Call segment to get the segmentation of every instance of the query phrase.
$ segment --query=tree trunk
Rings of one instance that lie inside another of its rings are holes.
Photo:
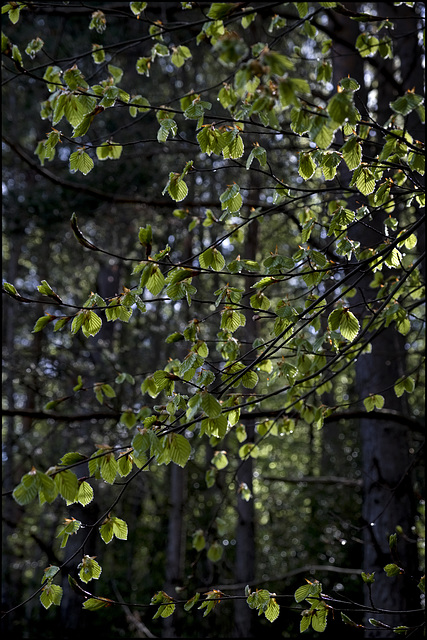
[[[360,430],[362,454],[362,469],[364,485],[363,514],[363,535],[364,547],[363,570],[367,573],[375,573],[375,582],[372,586],[372,594],[366,589],[365,606],[389,610],[402,611],[419,607],[420,603],[414,578],[417,570],[417,549],[414,539],[407,543],[399,537],[397,553],[390,553],[389,536],[396,532],[396,526],[402,526],[404,535],[411,539],[416,509],[411,480],[411,457],[407,429],[393,422],[377,421],[367,418],[360,421]],[[359,356],[356,365],[356,386],[360,401],[374,393],[379,393],[385,397],[385,407],[403,413],[408,410],[404,399],[396,397],[392,387],[405,370],[405,339],[391,326],[372,339],[372,353]],[[363,101],[364,63],[358,55],[349,57],[345,45],[337,45],[335,49],[334,72],[334,83],[349,74],[357,80],[361,86],[360,93]],[[365,623],[369,628],[365,633],[366,638],[390,638],[395,636],[394,632],[372,627],[366,620],[372,617],[393,627],[411,623],[403,613],[386,615],[379,613],[368,613]],[[380,236],[371,228],[375,225],[377,231],[382,232],[384,216],[377,214],[370,227],[360,228],[352,235],[365,247],[375,247]],[[354,46],[359,32],[358,23],[339,17],[336,28],[342,40]],[[392,89],[389,83],[383,81],[380,69],[375,80],[381,91],[377,116],[381,125],[385,122],[382,111],[396,95],[384,94],[385,87]],[[357,301],[364,302],[376,297],[375,291],[369,287],[372,277],[368,274],[358,286]],[[390,563],[395,563],[406,570],[401,576],[388,578],[383,567]],[[355,209],[358,205],[350,199],[346,204]],[[387,15],[390,15],[390,5],[386,6]],[[354,11],[354,5],[348,6]]]
[[[170,467],[170,500],[171,504],[169,514],[168,536],[167,540],[165,582],[164,590],[170,597],[176,597],[176,593],[175,589],[182,581],[183,577],[182,573],[183,569],[183,529],[183,512],[185,503],[187,474],[187,470],[172,463]],[[177,634],[176,623],[176,617],[174,615],[164,619],[162,637],[171,638],[181,637]]]
[[[244,501],[239,493],[237,505],[237,511],[238,519],[236,537],[236,581],[243,584],[247,584],[254,580],[255,574],[255,543],[254,500],[253,496],[249,501]],[[243,599],[235,601],[234,616],[236,637],[254,637],[253,624],[254,617],[247,604]],[[255,260],[258,240],[258,223],[255,219],[248,227],[245,245],[245,258]],[[237,478],[238,486],[246,485],[252,493],[253,487],[253,465],[252,458],[248,457],[241,465],[238,471]],[[256,324],[253,318],[254,313],[249,309],[246,313],[246,326],[245,336],[248,343],[248,350],[252,349],[252,343],[256,337]],[[247,442],[253,442],[255,433],[255,423],[253,419],[248,419],[245,423],[247,435]],[[246,284],[246,301],[249,297],[251,280],[248,278]]]

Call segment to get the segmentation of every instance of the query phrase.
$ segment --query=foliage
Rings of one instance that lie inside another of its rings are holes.
[[[26,22],[38,4],[10,3],[2,7],[14,29],[6,21],[1,50],[11,82],[36,82],[41,92],[37,130],[42,124],[42,138],[31,141],[41,174],[81,189],[95,176],[87,195],[97,203],[133,201],[135,217],[121,221],[115,208],[103,226],[103,214],[91,217],[82,191],[72,211],[62,202],[71,226],[66,252],[78,254],[77,263],[58,267],[55,256],[40,257],[37,272],[4,284],[3,292],[23,309],[43,307],[43,315],[31,319],[32,335],[54,353],[70,348],[57,381],[49,380],[49,366],[39,365],[43,420],[67,420],[67,406],[109,420],[110,429],[76,436],[68,432],[57,450],[36,466],[24,459],[12,495],[17,505],[61,505],[60,549],[75,543],[70,555],[76,565],[70,583],[83,599],[83,608],[103,613],[123,600],[104,597],[102,578],[114,568],[115,549],[135,534],[126,520],[126,490],[143,485],[147,501],[156,504],[167,489],[154,483],[171,464],[194,473],[196,487],[224,491],[220,506],[213,501],[204,514],[202,490],[193,499],[194,514],[190,517],[188,556],[214,569],[231,556],[221,540],[231,538],[235,519],[231,501],[275,500],[262,478],[251,485],[236,482],[237,473],[249,459],[261,469],[285,469],[284,439],[293,438],[295,454],[307,437],[321,450],[321,428],[349,404],[374,416],[387,409],[383,388],[373,388],[369,397],[359,397],[354,384],[356,359],[370,352],[375,337],[388,328],[407,339],[411,351],[403,372],[395,372],[395,397],[416,395],[423,368],[417,352],[423,325],[422,251],[418,240],[423,220],[424,147],[415,134],[424,119],[423,97],[409,87],[390,103],[391,114],[385,122],[364,104],[360,78],[342,77],[335,89],[330,83],[335,56],[319,24],[347,10],[339,3],[288,3],[281,9],[268,2],[264,10],[235,3],[215,3],[199,8],[196,3],[131,3],[120,9],[138,35],[126,44],[116,32],[107,40],[117,10],[109,5],[90,13],[69,62],[48,53],[54,47],[39,27]],[[208,590],[194,586],[185,601],[152,585],[153,620],[175,616],[179,606],[191,616],[196,602],[205,618],[234,598],[212,582]],[[301,614],[299,631],[325,632],[330,612],[341,610],[340,600],[323,592],[320,581],[308,582],[294,591],[295,603],[308,602]],[[392,24],[360,13],[349,17],[370,25],[354,42],[358,57],[381,62],[393,58]],[[246,587],[245,603],[272,624],[278,621],[282,594]],[[60,564],[45,568],[40,600],[44,608],[60,605],[64,590],[52,580],[71,562],[64,555]],[[108,266],[120,264],[117,290],[106,294],[92,286],[95,261],[102,258]],[[316,509],[304,486],[297,500],[302,512],[296,519],[307,537]],[[142,159],[145,173],[133,199],[123,194],[127,171],[139,175]],[[154,4],[174,4],[170,20],[151,19]],[[102,557],[89,555],[85,544],[96,535],[103,541]],[[68,515],[98,506],[92,524]],[[144,557],[159,552],[155,521],[146,524],[154,541]],[[393,562],[383,565],[388,578],[397,579],[405,569]],[[101,347],[103,360],[91,366],[92,346]],[[365,239],[365,228],[376,227],[376,242]],[[372,295],[368,302],[360,294],[363,278]],[[96,579],[103,596],[97,596],[86,585]],[[314,468],[316,453],[312,450],[307,456],[307,468]],[[259,228],[259,241],[253,253],[248,247]],[[224,522],[210,515],[223,505]],[[343,624],[362,627],[343,613]],[[99,189],[97,176],[106,176],[106,188]],[[39,233],[37,219],[24,222]],[[362,575],[362,582],[370,589],[374,582]],[[24,332],[17,341],[20,349],[27,339]],[[212,81],[205,80],[206,69],[212,70]],[[373,627],[385,624],[372,618]]]

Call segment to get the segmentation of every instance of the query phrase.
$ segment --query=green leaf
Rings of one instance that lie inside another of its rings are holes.
[[[224,549],[223,548],[221,544],[217,541],[216,541],[214,542],[213,542],[209,549],[207,553],[207,556],[210,561],[215,563],[219,561],[222,557]]]
[[[305,180],[307,180],[312,177],[317,167],[313,159],[312,154],[308,152],[300,153],[299,160],[299,164],[298,171],[301,177]]]
[[[130,8],[132,12],[134,15],[138,16],[144,11],[148,4],[148,2],[130,2]]]
[[[312,626],[314,631],[320,632],[324,632],[326,628],[327,624],[327,620],[328,610],[324,602],[320,601],[312,617]]]
[[[341,148],[340,150],[346,163],[349,170],[353,170],[357,168],[360,164],[362,155],[362,151],[361,146],[356,135],[352,135],[347,141]]]
[[[105,51],[102,45],[93,43],[92,46],[92,58],[95,64],[101,64],[105,59]]]
[[[158,265],[153,265],[152,268],[151,273],[147,281],[146,286],[150,293],[155,296],[159,294],[162,290],[165,283],[165,279]]]
[[[211,267],[215,271],[220,271],[224,268],[225,264],[225,260],[221,253],[214,247],[210,247],[199,256],[199,262],[201,267],[205,269]]]
[[[169,180],[162,193],[163,194],[167,191],[172,199],[176,201],[181,201],[187,196],[188,192],[188,188],[182,177],[182,174],[175,173],[171,172],[169,175]]]
[[[99,528],[101,537],[107,545],[113,538],[115,536],[119,539],[123,540],[127,539],[128,528],[126,522],[116,517],[108,517],[106,521],[101,525],[100,530]]]
[[[199,551],[203,550],[205,548],[206,542],[204,534],[202,529],[198,529],[194,534],[192,538],[192,547]]]
[[[31,471],[23,476],[20,483],[16,486],[12,493],[13,497],[18,504],[22,506],[28,504],[36,497],[38,493],[39,483],[37,477],[37,472],[34,466]]]
[[[329,315],[328,320],[329,328],[333,331],[339,329],[343,337],[348,340],[351,341],[355,339],[359,330],[359,322],[352,312],[347,309],[336,309]]]
[[[264,64],[268,65],[272,74],[279,76],[283,76],[287,72],[293,70],[294,64],[290,58],[284,55],[271,50],[267,50],[267,51],[263,56],[263,60]]]
[[[183,45],[181,45],[173,49],[171,60],[174,65],[179,68],[183,66],[186,60],[192,57],[190,49]]]
[[[283,108],[285,108],[291,105],[298,107],[300,106],[300,102],[296,93],[310,94],[310,88],[308,83],[306,80],[299,78],[293,78],[287,77],[280,81],[278,86],[280,101]]]
[[[346,120],[351,124],[356,124],[360,116],[359,112],[354,105],[352,93],[345,91],[336,93],[328,102],[327,110],[333,122],[338,126],[342,125]]]
[[[390,103],[390,107],[397,113],[399,113],[405,116],[421,105],[424,101],[423,97],[413,92],[408,90],[404,95],[398,98],[394,101]]]
[[[38,291],[44,295],[51,297],[57,301],[62,303],[62,301],[56,293],[55,293],[46,280],[42,280],[42,284],[37,287]]]
[[[251,307],[254,309],[264,310],[264,311],[269,309],[271,304],[269,299],[260,291],[252,296],[251,295],[250,301]]]
[[[343,623],[353,627],[358,627],[359,625],[349,618],[345,613],[341,612],[341,619]]]
[[[93,490],[87,481],[82,481],[79,487],[77,496],[77,500],[82,506],[86,506],[93,500],[94,494]]]
[[[87,153],[83,149],[79,149],[81,150],[76,151],[71,154],[69,160],[70,170],[73,174],[74,172],[79,171],[85,175],[86,175],[93,169],[94,165],[93,161]]]
[[[274,622],[279,616],[280,612],[280,608],[275,598],[270,598],[270,600],[267,607],[264,612],[265,617],[266,617],[269,622]]]
[[[151,56],[147,57],[142,57],[137,60],[136,65],[136,69],[137,73],[141,75],[145,75],[149,78],[150,73],[149,73],[152,60]]]
[[[341,161],[341,157],[338,153],[334,152],[326,152],[323,156],[321,165],[323,174],[326,180],[332,180],[336,174],[337,168]]]
[[[250,457],[251,458],[257,458],[259,455],[259,449],[256,444],[252,443],[246,443],[240,447],[239,450],[239,457],[243,460],[244,460]]]
[[[200,592],[197,592],[194,596],[185,603],[184,608],[185,611],[190,611],[200,598]]]
[[[246,165],[246,169],[249,169],[253,160],[256,158],[261,166],[265,166],[267,163],[267,156],[266,151],[264,148],[257,145],[252,150],[247,160]]]
[[[107,483],[112,484],[114,483],[118,470],[118,463],[113,453],[109,453],[101,458],[100,468],[100,472],[102,477]]]
[[[340,80],[339,84],[344,90],[352,92],[360,90],[360,86],[356,79],[349,77],[347,77]]]
[[[56,585],[49,582],[43,589],[40,597],[40,601],[44,608],[47,609],[53,604],[59,606],[61,602],[63,590],[59,585]]]
[[[374,192],[375,188],[376,181],[374,175],[370,169],[366,167],[360,166],[355,170],[351,181],[350,186],[356,185],[360,192],[364,195],[368,195]]]
[[[103,161],[107,159],[111,159],[115,160],[120,159],[122,153],[123,147],[117,144],[111,144],[111,140],[110,142],[105,142],[100,145],[102,146],[97,147],[96,152],[97,156],[100,161]]]
[[[121,477],[126,477],[132,471],[133,465],[132,456],[128,455],[123,456],[123,455],[119,457],[118,462],[118,473],[119,473]]]
[[[75,502],[78,497],[78,489],[79,489],[77,476],[69,469],[60,472],[55,475],[54,480],[56,486],[58,491],[61,495],[66,501]]]
[[[93,311],[85,311],[84,314],[84,318],[81,327],[83,334],[87,337],[91,336],[95,336],[100,330],[102,325],[102,321],[100,317]]]
[[[384,623],[373,618],[369,618],[369,623],[373,625],[374,627],[381,628],[389,629],[392,628],[388,625]]]
[[[208,12],[207,17],[213,20],[220,20],[228,15],[236,9],[235,3],[216,3],[212,3]]]
[[[157,134],[157,138],[159,142],[164,142],[168,139],[169,135],[175,136],[178,132],[178,128],[176,123],[173,119],[169,118],[164,118],[161,122],[161,124]],[[170,174],[171,176],[176,174]]]
[[[56,317],[49,314],[46,314],[46,315],[39,318],[36,322],[33,328],[32,333],[35,333],[41,331],[45,326],[57,318],[54,318]]]
[[[82,581],[86,583],[93,579],[99,579],[102,571],[101,567],[94,558],[84,554],[82,561],[78,566],[77,569],[79,569],[79,576]]]
[[[363,33],[358,36],[356,43],[356,47],[359,52],[362,58],[374,56],[378,49],[379,45],[379,40],[374,36],[367,33]]]
[[[119,67],[109,64],[108,67],[108,71],[112,77],[114,81],[115,84],[119,84],[123,76],[123,70]]]
[[[111,602],[110,600],[103,598],[88,598],[83,604],[83,608],[86,610],[91,611],[95,611],[103,608],[107,606],[110,606]]]
[[[224,158],[228,158],[237,159],[243,155],[244,151],[244,145],[243,140],[240,135],[236,135],[232,141],[228,145],[223,148],[222,152]]]
[[[395,383],[394,388],[395,393],[397,397],[401,397],[405,392],[410,393],[414,392],[415,386],[415,382],[413,378],[409,376],[410,377],[401,378]]]
[[[179,434],[171,434],[170,439],[170,453],[172,462],[182,467],[185,467],[191,453],[191,446],[189,442],[183,435]]]
[[[320,583],[316,582],[314,583],[309,583],[300,587],[295,591],[294,596],[296,602],[298,603],[306,599],[310,596],[315,596],[320,595],[322,587]]]
[[[257,384],[259,380],[259,379],[258,375],[253,371],[249,370],[242,376],[241,381],[244,387],[250,389],[254,388]]]
[[[47,580],[51,580],[58,574],[60,570],[59,567],[50,565],[50,566],[45,569],[42,577],[41,584],[42,584]]]
[[[295,2],[293,3],[297,10],[300,18],[303,18],[308,14],[309,6],[307,2]]]
[[[130,100],[129,105],[130,103],[129,112],[132,117],[136,117],[139,113],[143,113],[149,111],[150,104],[148,100],[140,95],[136,95]]]
[[[363,572],[361,574],[362,579],[365,584],[373,584],[375,581],[375,572],[371,573],[367,573]]]
[[[228,187],[225,192],[220,195],[221,206],[222,210],[226,210],[230,213],[234,213],[238,212],[241,208],[243,203],[242,197],[240,193],[240,187],[235,183]]]
[[[216,418],[206,418],[202,420],[201,425],[201,435],[205,433],[209,436],[213,436],[222,439],[226,435],[227,429],[228,424],[226,415],[222,414]]]
[[[214,451],[214,456],[211,460],[211,462],[218,470],[222,470],[228,466],[228,459],[225,451]]]
[[[221,315],[221,329],[234,333],[240,326],[245,326],[246,322],[245,316],[241,313],[232,309],[225,308]]]
[[[159,617],[166,618],[170,616],[174,613],[176,606],[175,604],[170,603],[168,604],[162,604],[157,611],[153,617],[153,619],[155,619]]]
[[[350,341],[354,341],[359,331],[359,323],[357,319],[351,311],[347,310],[343,310],[342,316],[341,316],[339,328],[341,333],[344,338]]]
[[[399,575],[404,572],[403,571],[398,565],[394,564],[388,564],[383,568],[389,578],[397,575]]]
[[[383,396],[379,394],[373,394],[364,399],[363,403],[368,413],[369,412],[370,412],[377,408],[378,409],[382,409],[384,405],[385,401]]]
[[[89,25],[89,29],[91,30],[95,29],[98,34],[102,34],[106,28],[106,19],[105,15],[100,9],[92,13],[91,20]]]
[[[67,453],[61,457],[59,465],[60,464],[65,466],[79,462],[85,460],[86,460],[86,456],[78,452],[69,452]]]
[[[112,517],[111,520],[113,527],[114,534],[117,538],[122,540],[126,540],[128,535],[128,527],[125,521],[121,519],[116,517]]]
[[[214,418],[218,417],[221,413],[221,406],[217,399],[206,391],[202,393],[201,406],[206,415],[210,418]]]
[[[25,50],[25,51],[30,58],[34,59],[35,55],[42,49],[44,45],[44,41],[39,37],[35,37],[37,38],[31,40],[28,44]]]

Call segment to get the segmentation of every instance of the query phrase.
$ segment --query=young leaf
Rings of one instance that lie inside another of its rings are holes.
[[[95,558],[84,554],[82,561],[78,566],[77,569],[79,569],[79,576],[82,581],[86,583],[93,579],[99,579],[101,574],[102,570],[101,566],[96,562]]]
[[[183,435],[179,434],[171,434],[170,438],[170,455],[171,461],[180,466],[183,467],[185,466],[190,456],[191,452],[191,446],[189,442]]]
[[[79,171],[85,175],[86,175],[93,169],[94,165],[93,161],[87,153],[83,149],[79,149],[81,150],[76,151],[71,154],[69,160],[70,166],[70,170],[73,174],[74,172]]]
[[[212,395],[207,392],[203,392],[202,395],[201,407],[208,417],[213,418],[218,417],[221,413],[221,406],[217,399]]]
[[[82,481],[79,487],[77,496],[77,500],[82,506],[86,506],[93,500],[94,494],[93,490],[87,481]]]
[[[301,177],[305,180],[307,180],[312,177],[316,169],[316,165],[312,157],[312,153],[300,153],[299,162],[299,166],[298,171]]]
[[[340,320],[340,324],[339,328],[342,335],[346,340],[353,341],[356,337],[359,331],[359,323],[357,319],[351,311],[344,309]]]
[[[35,333],[40,331],[48,324],[56,319],[56,317],[51,315],[52,314],[46,314],[46,315],[39,318],[36,322],[32,331],[32,333]]]
[[[368,412],[372,411],[377,408],[382,409],[385,401],[383,396],[379,394],[374,394],[365,398],[363,402],[367,411]]]
[[[95,611],[110,605],[111,601],[111,600],[104,598],[88,598],[83,604],[83,608],[86,610],[91,611]]]
[[[102,325],[102,321],[100,317],[93,311],[85,311],[84,314],[84,318],[81,327],[83,334],[87,337],[91,336],[95,336],[100,330]]]
[[[207,555],[208,559],[212,562],[217,562],[221,559],[224,550],[221,544],[217,541],[215,541],[210,547],[207,553]]]
[[[118,463],[113,453],[109,453],[101,458],[100,468],[100,472],[103,479],[109,484],[113,484],[117,474],[118,470]]]
[[[59,606],[61,602],[63,592],[62,588],[58,585],[52,584],[50,581],[43,589],[40,597],[40,601],[44,608],[47,609],[53,604]]]

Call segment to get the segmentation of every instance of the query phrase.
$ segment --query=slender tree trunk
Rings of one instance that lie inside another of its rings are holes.
[[[11,544],[12,536],[19,520],[21,511],[16,503],[11,497],[7,495],[2,512],[2,537],[3,541],[2,550],[2,610],[8,610],[18,598],[16,587],[16,580],[12,579],[13,574]],[[12,491],[19,478],[14,476],[14,470],[12,465],[15,436],[15,420],[20,418],[4,417],[3,426],[3,464],[4,492]],[[15,348],[14,344],[15,334],[17,304],[9,298],[3,306],[3,324],[4,328],[3,339],[4,356],[6,361],[10,363],[14,361]],[[18,265],[22,242],[22,236],[17,234],[15,242],[11,244],[10,255],[7,272],[7,280],[14,283],[17,277]],[[14,408],[14,388],[12,371],[5,378],[4,390],[8,408]],[[12,621],[11,616],[6,616],[2,622],[2,631],[9,631]]]
[[[237,513],[238,517],[236,537],[236,582],[246,584],[254,580],[255,574],[255,529],[254,498],[246,501],[239,495],[237,505]],[[244,600],[237,600],[235,604],[234,616],[236,637],[254,637],[253,624],[254,617],[247,604]],[[255,219],[248,227],[245,245],[245,258],[255,260],[258,241],[258,223]],[[253,461],[249,456],[240,467],[237,476],[239,486],[246,485],[252,493],[253,487]],[[257,332],[256,324],[253,318],[254,312],[248,310],[246,314],[246,325],[245,338],[249,342],[248,349],[250,349]],[[253,442],[255,433],[255,423],[252,418],[244,422],[247,434],[247,442]],[[251,282],[248,278],[246,285],[246,293],[249,294]],[[248,295],[246,299],[248,304]]]
[[[166,554],[165,579],[164,591],[172,597],[176,596],[175,588],[183,582],[183,570],[185,555],[185,545],[184,512],[187,494],[188,471],[186,467],[182,468],[174,464],[170,464],[170,508],[168,524],[168,532]],[[168,638],[180,637],[177,628],[180,619],[175,615],[164,619],[162,635]],[[188,236],[185,244],[184,253],[184,258],[190,258],[193,250],[191,236]],[[188,320],[188,310],[186,314]]]
[[[184,531],[183,522],[183,514],[185,503],[187,476],[187,469],[173,464],[170,467],[170,505],[166,557],[165,585],[164,588],[165,592],[172,597],[176,596],[175,588],[182,582],[183,562],[184,555],[183,551],[183,535]],[[177,633],[175,616],[170,616],[164,620],[162,637],[172,638],[181,637]]]
[[[406,543],[400,539],[396,553],[390,553],[389,536],[396,532],[396,526],[401,526],[405,535],[411,539],[416,507],[411,482],[411,457],[407,430],[394,422],[380,422],[367,418],[360,421],[360,429],[364,488],[363,511],[364,529],[363,533],[364,547],[363,571],[376,574],[371,593],[366,589],[365,606],[398,611],[419,607],[419,602],[413,577],[417,569],[417,550],[415,542]],[[395,327],[389,327],[372,340],[372,353],[359,356],[356,366],[356,384],[360,401],[375,392],[384,395],[386,407],[404,413],[406,408],[403,398],[397,398],[393,390],[394,383],[404,371],[405,360],[404,337],[396,333]],[[334,62],[335,83],[349,74],[361,84],[360,98],[366,98],[366,93],[363,89],[364,79],[363,61],[357,56],[348,56],[348,50],[341,44],[336,49],[337,56]],[[352,236],[367,247],[376,246],[383,228],[383,218],[378,214],[372,224],[377,229],[361,228]],[[336,27],[341,38],[353,45],[359,33],[357,23],[339,17]],[[392,626],[410,623],[403,614],[393,615],[370,613],[366,618],[373,617]],[[358,286],[358,300],[362,302],[374,298],[376,293],[368,286],[372,278],[368,275]],[[396,578],[388,578],[383,567],[389,563],[395,563],[404,568],[406,573]],[[396,96],[383,93],[390,84],[382,81],[380,74],[377,79],[377,86],[381,88],[380,109]],[[372,628],[364,633],[366,638],[392,638],[395,634],[384,629]],[[349,207],[361,206],[348,200]],[[381,123],[383,114],[377,113]]]

